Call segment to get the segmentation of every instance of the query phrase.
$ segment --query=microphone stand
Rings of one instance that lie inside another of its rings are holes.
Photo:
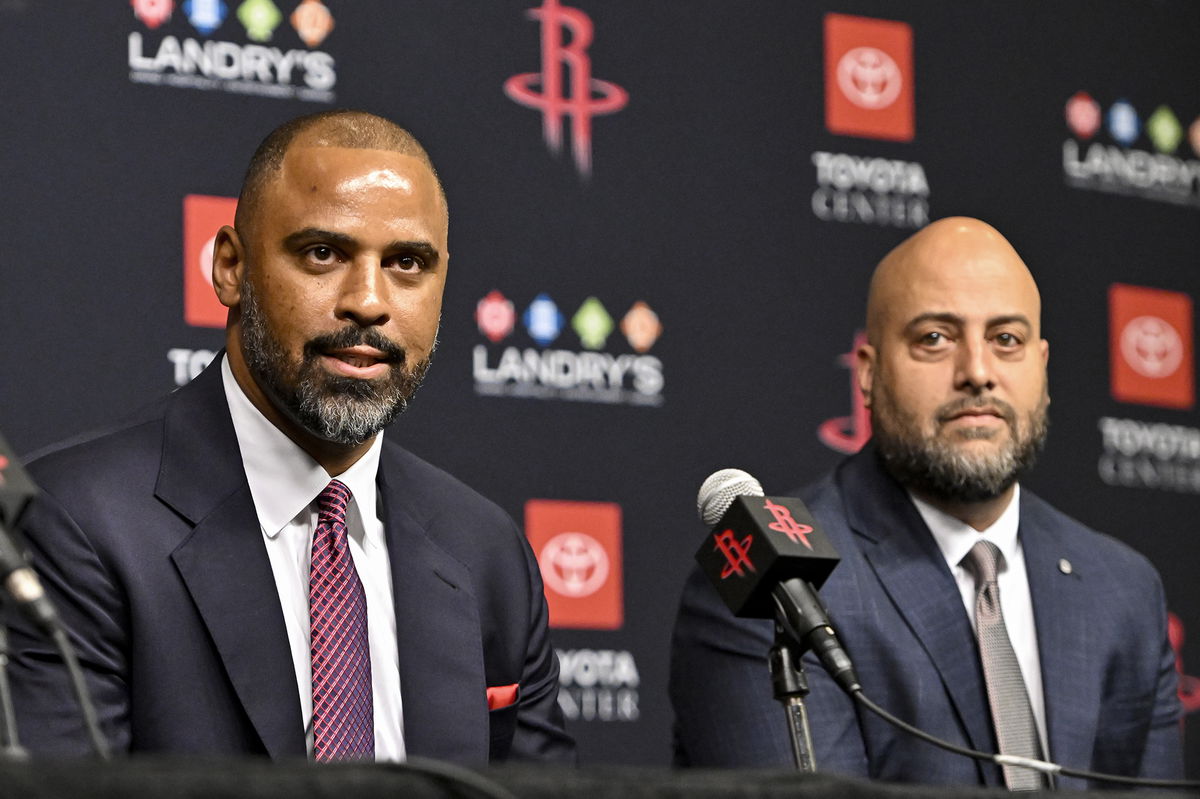
[[[29,754],[19,743],[11,690],[7,674],[9,659],[8,631],[6,625],[0,624],[0,761],[19,762],[29,760]]]
[[[800,659],[797,655],[793,640],[777,622],[775,628],[775,642],[769,653],[769,663],[775,699],[781,703],[784,709],[797,771],[804,773],[816,773],[816,765],[805,699],[809,692],[808,682]]]

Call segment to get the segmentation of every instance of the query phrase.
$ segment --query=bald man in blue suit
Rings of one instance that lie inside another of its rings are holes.
[[[1005,557],[1000,578],[1000,599],[1045,758],[1072,767],[1128,776],[1179,778],[1182,774],[1177,677],[1167,635],[1167,616],[1160,578],[1147,560],[1120,542],[1084,527],[1017,484],[1017,476],[1031,465],[1046,433],[1048,343],[1040,335],[1040,298],[1029,270],[1001,234],[979,220],[952,218],[933,223],[888,254],[873,276],[868,303],[868,342],[856,352],[857,383],[872,413],[874,439],[826,478],[800,494],[843,558],[820,592],[868,697],[904,720],[953,743],[989,752],[1000,751],[974,626],[973,581],[962,560],[979,539],[993,542]],[[675,713],[676,762],[696,766],[791,766],[792,756],[783,710],[773,699],[765,657],[774,640],[771,622],[734,618],[698,570],[685,587],[673,642],[670,690]],[[808,703],[818,769],[888,781],[999,786],[1007,783],[1001,768],[934,748],[861,709],[836,686],[811,655],[805,657],[811,688]],[[1082,780],[1063,777],[1060,787],[1086,787]]]

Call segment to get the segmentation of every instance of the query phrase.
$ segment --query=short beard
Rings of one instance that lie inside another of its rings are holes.
[[[889,390],[877,383],[881,387],[872,393],[872,416],[873,438],[888,470],[900,483],[917,494],[945,503],[976,503],[997,498],[1010,488],[1021,474],[1031,468],[1044,444],[1048,431],[1047,398],[1024,419],[1019,419],[1012,406],[996,398],[981,396],[954,401],[939,408],[934,420],[939,429],[952,415],[973,407],[995,407],[1003,414],[1010,431],[1009,442],[993,455],[971,455],[963,452],[940,434],[924,435],[917,420],[900,410]],[[962,440],[988,437],[989,430],[965,430],[955,433]]]
[[[323,335],[306,342],[299,363],[292,363],[261,310],[248,279],[241,285],[241,345],[249,368],[258,383],[277,408],[311,434],[321,439],[353,446],[363,443],[384,428],[405,410],[421,384],[430,362],[429,357],[406,370],[406,352],[374,329],[350,325],[335,333]],[[391,363],[390,374],[377,380],[365,380],[330,374],[318,362],[322,351],[352,347],[361,343],[384,352]]]

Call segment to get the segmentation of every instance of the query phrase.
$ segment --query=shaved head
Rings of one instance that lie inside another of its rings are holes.
[[[289,149],[295,146],[385,150],[416,157],[433,173],[442,205],[446,205],[444,190],[428,155],[420,143],[410,132],[389,120],[364,111],[348,110],[334,110],[304,116],[288,121],[270,133],[260,144],[251,159],[241,189],[235,217],[235,228],[244,235],[252,228],[254,220],[259,212],[264,189],[279,172]]]
[[[920,284],[968,276],[973,270],[986,270],[996,279],[1010,284],[1014,283],[1028,293],[1035,316],[1031,319],[1036,333],[1040,330],[1040,296],[1032,275],[1011,244],[992,226],[980,220],[966,217],[950,217],[935,221],[907,239],[886,255],[874,272],[870,283],[866,315],[868,341],[875,346],[879,346],[884,325],[900,299]]]
[[[857,381],[871,414],[875,443],[891,474],[915,493],[982,530],[1005,505],[1018,474],[1031,466],[1046,434],[1048,344],[1040,336],[1040,294],[1028,268],[1009,242],[993,227],[977,219],[954,217],[935,221],[903,242],[883,259],[872,276],[867,306],[867,342],[856,351]]]

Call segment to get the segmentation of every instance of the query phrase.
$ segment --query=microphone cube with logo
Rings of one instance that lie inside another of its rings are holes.
[[[756,618],[776,618],[776,606],[771,596],[773,588],[790,579],[799,578],[808,582],[815,590],[820,587],[840,560],[838,554],[801,501],[795,498],[743,495],[735,498],[696,554],[696,559],[728,607],[736,616]]]

